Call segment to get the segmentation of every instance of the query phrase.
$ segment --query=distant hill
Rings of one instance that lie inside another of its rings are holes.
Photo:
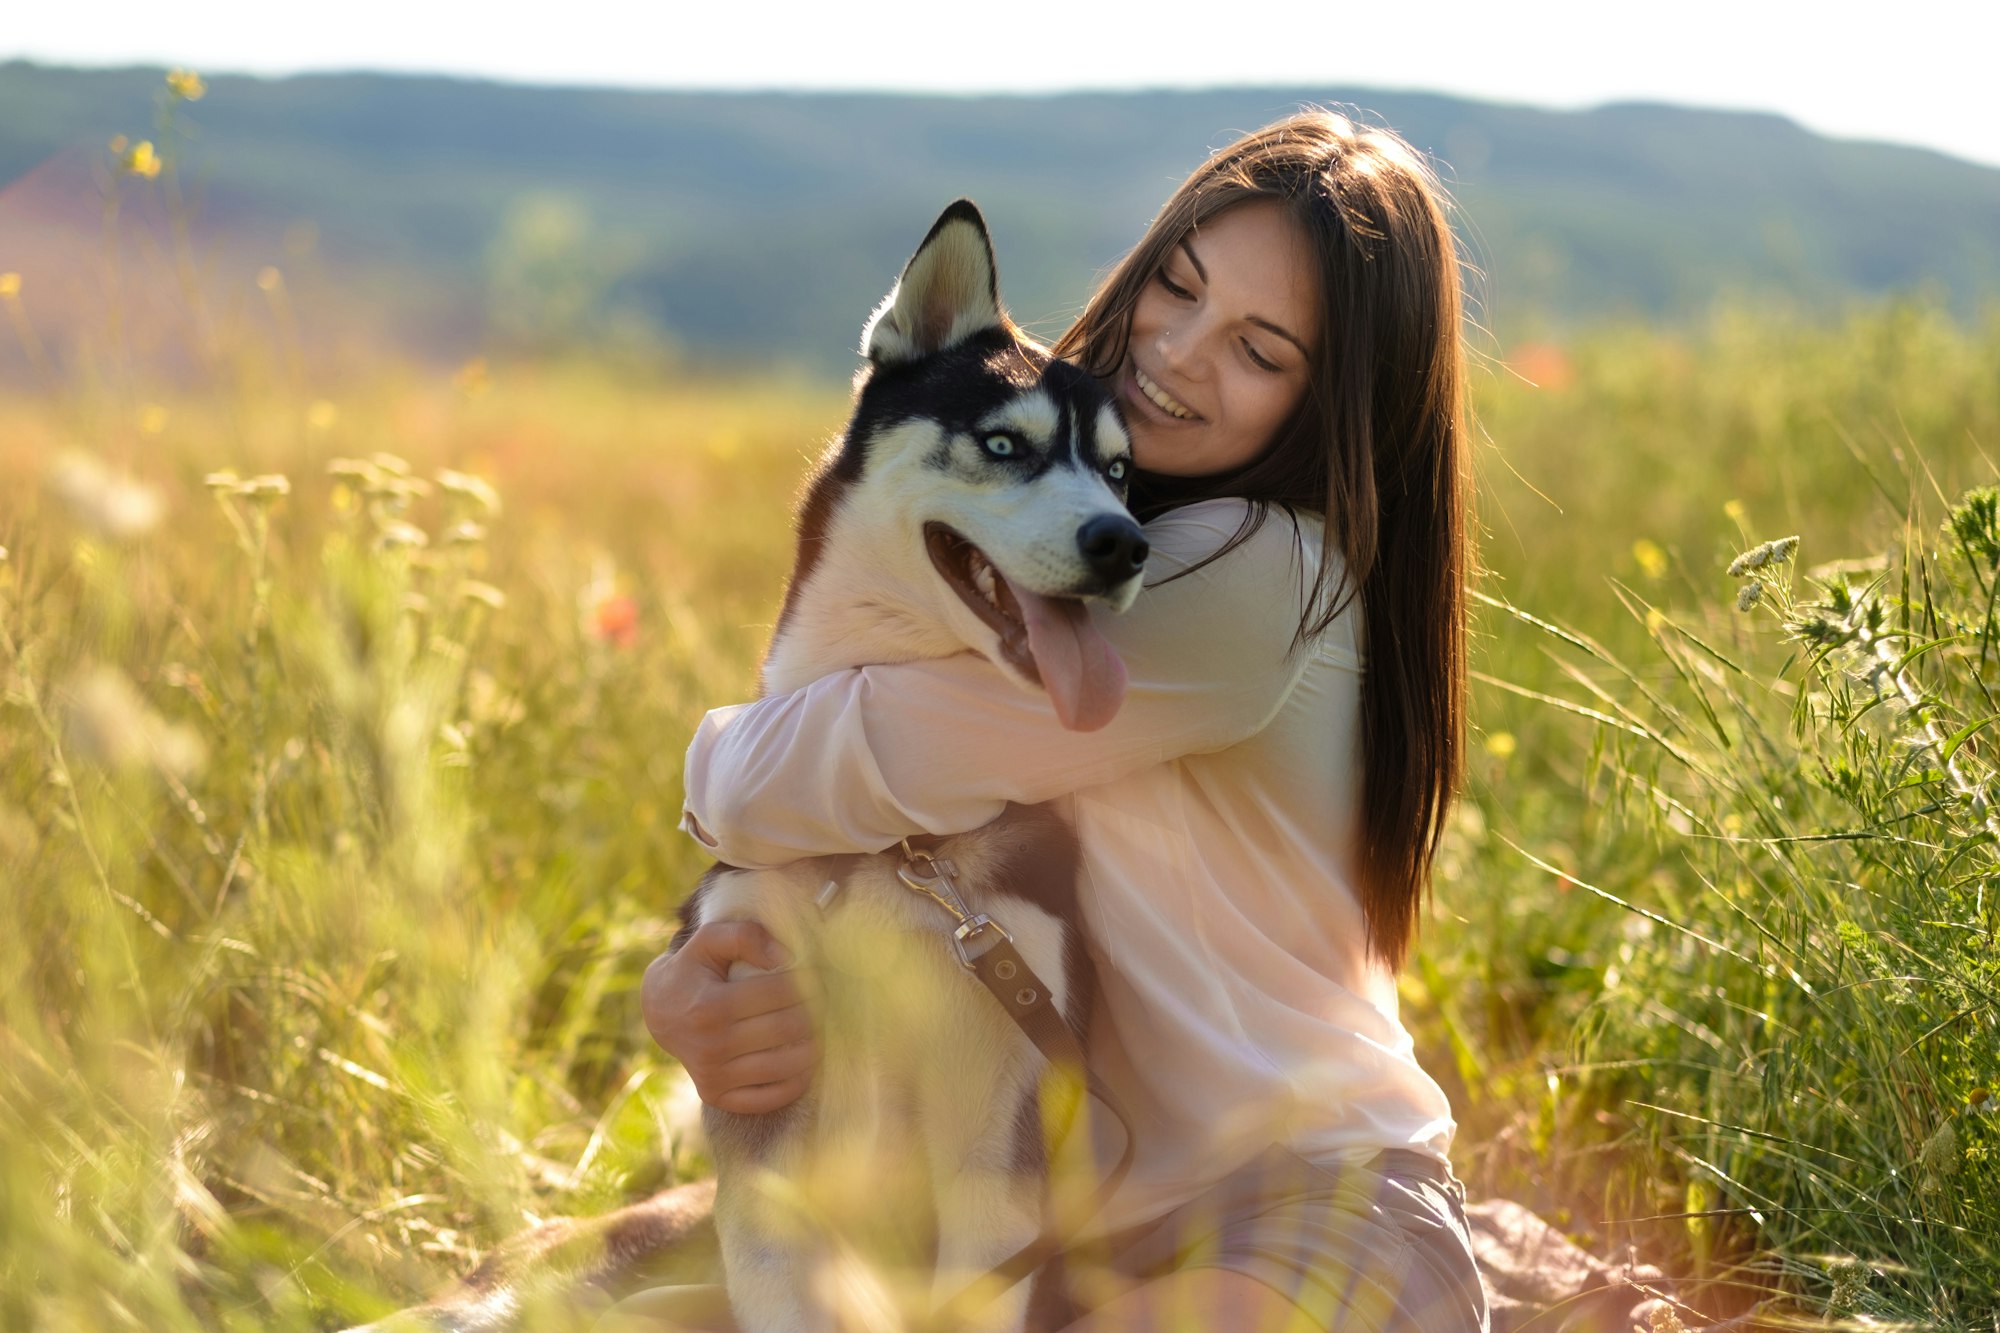
[[[338,75],[269,80],[218,76],[201,102],[185,109],[207,245],[245,267],[299,258],[303,221],[317,228],[317,262],[371,295],[394,335],[448,353],[492,337],[555,340],[651,327],[704,354],[844,367],[864,318],[939,207],[960,193],[978,199],[994,226],[1006,294],[1019,316],[1057,329],[1177,182],[1212,147],[1305,101],[1354,105],[1436,157],[1451,184],[1474,261],[1483,322],[1503,337],[1625,314],[1672,320],[1701,314],[1723,293],[1814,311],[1878,293],[1927,287],[1967,314],[2000,296],[2000,171],[1920,149],[1822,139],[1781,118],[1642,104],[1561,113],[1420,94],[1337,87],[960,99],[882,95],[678,93],[535,88],[425,77]],[[17,63],[0,65],[0,251],[47,252],[53,234],[98,228],[88,176],[112,134],[148,137],[162,70],[72,71]]]

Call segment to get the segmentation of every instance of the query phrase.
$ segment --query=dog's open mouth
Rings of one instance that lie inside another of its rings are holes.
[[[1125,693],[1126,673],[1121,659],[1092,623],[1085,603],[1073,598],[1046,597],[1013,586],[975,544],[942,523],[925,524],[925,545],[933,564],[958,597],[997,635],[999,654],[1026,679],[1040,684],[1049,696],[1061,723],[1070,730],[1091,731],[1106,725],[1117,712]]]

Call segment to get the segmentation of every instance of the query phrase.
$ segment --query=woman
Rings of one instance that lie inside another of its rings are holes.
[[[710,714],[689,750],[687,827],[728,863],[757,867],[825,853],[879,851],[911,832],[954,833],[986,823],[1007,803],[1062,799],[1083,844],[1082,903],[1101,987],[1089,1058],[1132,1115],[1138,1158],[1102,1219],[1101,1254],[1131,1283],[1073,1327],[1097,1331],[1168,1326],[1475,1330],[1487,1321],[1447,1149],[1453,1125],[1443,1094],[1416,1064],[1396,1013],[1395,971],[1406,955],[1464,750],[1465,581],[1470,560],[1457,261],[1433,181],[1417,156],[1395,136],[1312,111],[1280,121],[1212,156],[1178,191],[1057,347],[1115,389],[1130,424],[1137,472],[1132,497],[1154,552],[1138,604],[1102,626],[1129,668],[1126,704],[1101,732],[1065,732],[1045,700],[994,684],[991,666],[972,656],[838,673],[796,693]],[[809,1086],[817,1047],[795,972],[726,982],[730,962],[783,963],[758,927],[716,923],[648,975],[647,1023],[713,1106],[753,1114],[789,1104]]]

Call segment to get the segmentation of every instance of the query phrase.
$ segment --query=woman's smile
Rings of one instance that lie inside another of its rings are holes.
[[[1134,383],[1144,397],[1171,417],[1182,420],[1193,418],[1195,413],[1170,395],[1135,365],[1133,369]]]

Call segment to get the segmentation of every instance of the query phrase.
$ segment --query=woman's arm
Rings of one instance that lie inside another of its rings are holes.
[[[989,823],[1008,802],[1036,803],[1106,782],[1147,765],[1227,747],[1265,726],[1300,674],[1305,654],[1291,649],[1319,545],[1316,530],[1303,537],[1287,514],[1276,511],[1246,543],[1186,577],[1161,582],[1219,549],[1235,533],[1244,511],[1242,502],[1211,502],[1172,512],[1149,526],[1148,586],[1126,616],[1104,616],[1099,625],[1125,662],[1129,688],[1117,718],[1097,732],[1069,732],[1060,725],[1046,696],[1019,688],[977,655],[837,672],[793,693],[708,713],[687,753],[685,827],[727,864],[756,869],[819,854],[882,850],[911,832],[954,833]]]

